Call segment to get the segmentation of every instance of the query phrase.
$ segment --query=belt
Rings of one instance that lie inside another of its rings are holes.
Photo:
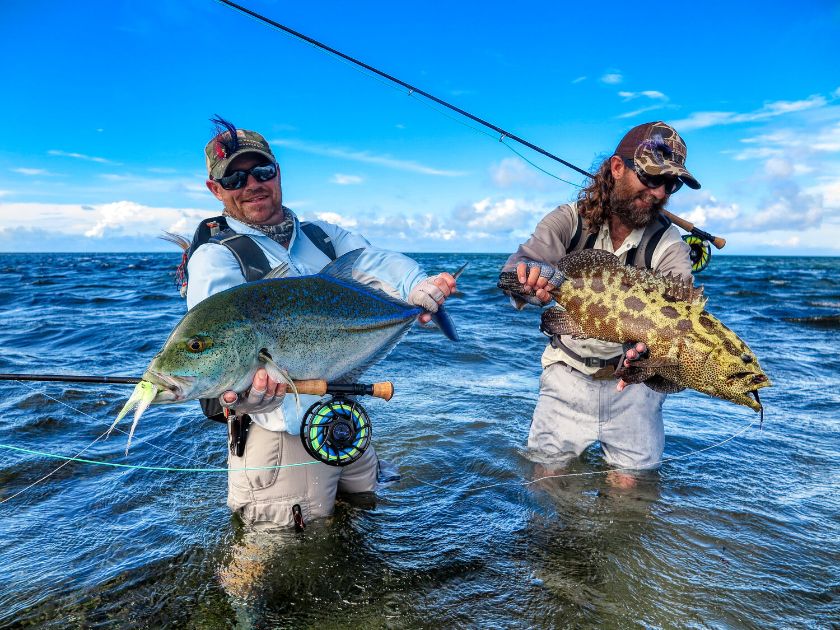
[[[600,369],[590,376],[596,379],[611,378],[615,370],[618,365],[622,355],[617,355],[607,359],[603,359],[596,357],[583,357],[579,355],[562,343],[558,335],[554,335],[551,339],[551,343],[552,347],[559,349],[576,361],[583,363],[587,367],[595,367]]]

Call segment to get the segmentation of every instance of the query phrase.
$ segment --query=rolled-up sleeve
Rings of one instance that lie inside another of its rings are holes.
[[[509,258],[501,271],[513,271],[519,262],[529,260],[549,263],[555,265],[566,255],[567,245],[571,240],[573,231],[576,226],[577,216],[571,205],[565,203],[549,213],[539,222],[530,238],[517,249]]]

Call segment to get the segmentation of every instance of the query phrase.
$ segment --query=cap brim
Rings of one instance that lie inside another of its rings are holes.
[[[247,147],[235,152],[223,160],[222,160],[215,164],[209,174],[211,178],[217,179],[223,177],[228,167],[233,160],[242,155],[250,153],[261,155],[273,163],[276,161],[275,157],[270,153],[257,149],[251,147]]]

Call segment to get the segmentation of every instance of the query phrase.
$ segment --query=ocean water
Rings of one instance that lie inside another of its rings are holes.
[[[391,379],[397,388],[393,400],[368,403],[379,455],[398,466],[403,479],[379,490],[375,501],[342,499],[332,519],[310,523],[305,532],[253,536],[225,508],[225,474],[149,471],[63,461],[0,447],[0,627],[80,627],[267,628],[305,627],[656,628],[830,628],[840,623],[840,258],[717,257],[697,279],[707,287],[708,308],[748,341],[775,385],[761,392],[766,411],[762,429],[752,410],[689,391],[668,397],[665,409],[667,440],[663,468],[629,491],[611,486],[596,446],[568,470],[584,474],[530,483],[539,473],[522,452],[537,391],[544,337],[538,332],[538,310],[515,312],[494,285],[502,255],[417,255],[429,271],[451,270],[470,261],[450,310],[463,341],[449,344],[436,330],[415,328],[388,358],[370,372],[369,381]],[[185,308],[171,280],[175,255],[0,255],[0,372],[91,374],[139,376]],[[132,386],[0,382],[0,445],[69,456],[88,446],[110,426]],[[127,457],[124,432],[92,444],[82,457],[104,462],[177,468],[225,465],[225,427],[203,419],[195,403],[154,407],[143,416]]]

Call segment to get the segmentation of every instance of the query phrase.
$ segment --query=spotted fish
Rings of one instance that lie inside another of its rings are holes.
[[[702,287],[694,288],[690,282],[676,276],[664,275],[622,264],[614,254],[601,250],[586,250],[568,255],[559,262],[558,268],[564,279],[551,294],[558,305],[543,312],[541,328],[547,333],[622,343],[642,341],[647,345],[649,356],[633,362],[634,368],[619,367],[615,374],[630,383],[643,382],[654,390],[669,393],[689,388],[762,411],[758,389],[772,385],[751,349],[732,331],[706,310]],[[503,272],[498,286],[508,294],[521,294],[522,288],[515,272]]]

